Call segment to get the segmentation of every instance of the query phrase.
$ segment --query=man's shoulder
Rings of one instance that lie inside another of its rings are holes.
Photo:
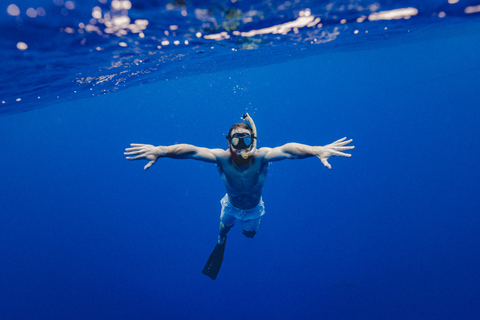
[[[264,147],[257,149],[257,151],[255,152],[255,156],[259,158],[264,158],[271,149],[272,151],[272,148],[268,147]]]
[[[214,153],[214,154],[219,161],[226,160],[227,160],[230,158],[230,154],[229,149],[223,149],[220,148],[216,149],[211,149],[212,153]]]

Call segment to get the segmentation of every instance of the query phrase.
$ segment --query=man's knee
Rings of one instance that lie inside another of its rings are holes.
[[[244,228],[242,232],[247,238],[254,238],[254,237],[257,232],[255,231],[246,231]]]
[[[234,225],[234,224],[230,226],[226,226],[223,222],[220,222],[220,230],[224,229],[224,230],[228,232]]]

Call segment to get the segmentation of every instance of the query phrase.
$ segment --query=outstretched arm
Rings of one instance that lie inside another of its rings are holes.
[[[344,146],[350,143],[353,139],[347,140],[343,138],[324,146],[312,146],[296,143],[288,143],[279,147],[269,149],[264,157],[264,161],[268,162],[284,160],[285,159],[301,159],[314,156],[318,157],[327,168],[331,169],[331,165],[326,161],[332,156],[337,156],[350,157],[351,155],[340,151],[350,150],[354,148],[354,146]]]
[[[156,147],[148,144],[131,144],[131,148],[126,148],[124,154],[128,156],[126,160],[149,160],[148,164],[143,168],[146,170],[152,166],[160,157],[167,157],[177,159],[191,159],[214,163],[217,163],[217,157],[219,157],[224,150],[220,149],[211,149],[185,144],[180,144],[168,146],[160,146]]]

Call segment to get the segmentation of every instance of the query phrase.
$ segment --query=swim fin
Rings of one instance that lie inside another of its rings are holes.
[[[217,244],[214,249],[209,258],[202,272],[203,274],[208,276],[209,277],[213,280],[215,280],[220,270],[223,261],[224,251],[225,251],[226,237],[223,243],[221,244]]]

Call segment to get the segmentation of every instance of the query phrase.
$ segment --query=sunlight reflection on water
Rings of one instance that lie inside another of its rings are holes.
[[[477,18],[480,7],[477,1],[432,1],[428,4],[410,1],[408,6],[389,1],[340,1],[321,3],[306,1],[222,1],[214,3],[196,4],[179,0],[160,5],[153,1],[107,0],[79,2],[56,0],[50,1],[25,1],[31,5],[12,3],[6,6],[1,24],[7,32],[2,33],[2,44],[6,49],[2,54],[3,61],[16,61],[6,64],[5,74],[0,81],[0,112],[16,112],[38,106],[41,97],[43,106],[60,98],[76,98],[105,94],[131,84],[168,79],[191,74],[217,71],[221,64],[225,68],[239,67],[253,63],[270,63],[308,54],[316,54],[345,47],[368,45],[379,40],[389,40],[426,27],[449,17],[470,16]]]

